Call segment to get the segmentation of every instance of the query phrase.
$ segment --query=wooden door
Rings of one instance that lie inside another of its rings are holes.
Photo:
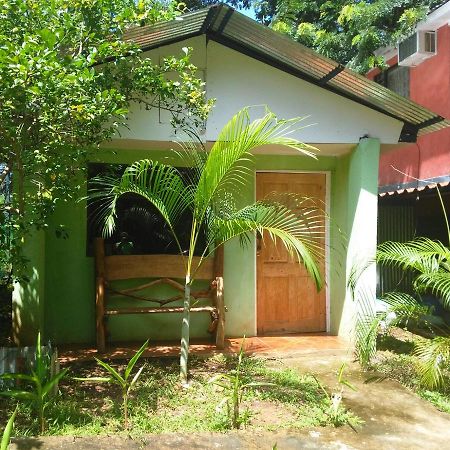
[[[262,245],[258,245],[257,254],[257,327],[259,335],[307,332],[326,332],[326,296],[325,287],[318,293],[314,283],[303,266],[291,258],[280,242],[273,243],[268,236],[263,236]],[[272,192],[294,193],[317,199],[323,209],[325,204],[326,175],[314,173],[257,173],[256,194],[258,199],[262,199]],[[324,277],[324,260],[318,263]],[[321,241],[324,250],[325,240],[324,236]]]

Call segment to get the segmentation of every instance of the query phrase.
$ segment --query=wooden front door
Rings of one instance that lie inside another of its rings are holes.
[[[326,287],[317,293],[314,283],[303,266],[291,258],[280,242],[274,244],[269,237],[265,236],[257,250],[257,323],[258,335],[309,332],[321,332],[326,331]],[[302,196],[316,198],[325,206],[326,175],[315,173],[256,173],[256,191],[257,199],[262,199],[272,192],[296,193]],[[319,263],[322,276],[324,276],[324,261]],[[326,241],[323,237],[322,246]]]

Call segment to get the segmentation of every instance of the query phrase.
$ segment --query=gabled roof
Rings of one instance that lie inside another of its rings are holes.
[[[207,39],[215,41],[295,76],[403,122],[403,126],[399,141],[404,142],[415,142],[418,136],[442,129],[450,126],[450,121],[374,82],[354,72],[283,35],[264,26],[223,4],[219,4],[191,13],[185,14],[172,21],[164,22],[155,25],[133,28],[126,32],[124,38],[136,43],[145,51],[201,35],[206,35]]]

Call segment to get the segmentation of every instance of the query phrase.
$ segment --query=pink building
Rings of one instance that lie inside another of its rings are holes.
[[[450,207],[450,128],[421,136],[419,128],[417,143],[409,144],[384,152],[381,156],[379,170],[379,242],[387,240],[407,240],[419,235],[439,239],[448,244],[448,239],[441,207],[435,186],[440,185],[446,207]],[[450,2],[445,2],[443,5],[431,12],[425,20],[418,24],[415,34],[399,43],[398,47],[380,49],[378,53],[384,56],[389,66],[386,71],[372,70],[367,76],[400,94],[436,112],[444,118],[450,118]]]

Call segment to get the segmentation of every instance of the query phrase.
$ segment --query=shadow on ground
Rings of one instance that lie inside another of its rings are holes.
[[[132,439],[122,436],[82,437],[44,437],[37,439],[25,439],[15,440],[11,448],[15,450],[99,450],[202,449],[240,449],[244,450],[263,449],[271,450],[276,443],[278,450],[304,449],[308,450],[327,449],[401,450],[422,449],[430,450],[447,448],[450,437],[450,416],[439,411],[433,406],[402,387],[399,383],[387,380],[375,383],[364,383],[369,376],[362,373],[354,362],[350,351],[336,349],[305,352],[289,352],[281,358],[270,358],[268,364],[289,367],[305,372],[313,372],[329,390],[335,389],[337,381],[336,373],[343,362],[348,364],[347,378],[357,389],[356,393],[350,390],[344,393],[345,405],[366,422],[355,432],[349,427],[307,429],[293,432],[249,433],[244,430],[225,434],[215,433],[150,435]]]

